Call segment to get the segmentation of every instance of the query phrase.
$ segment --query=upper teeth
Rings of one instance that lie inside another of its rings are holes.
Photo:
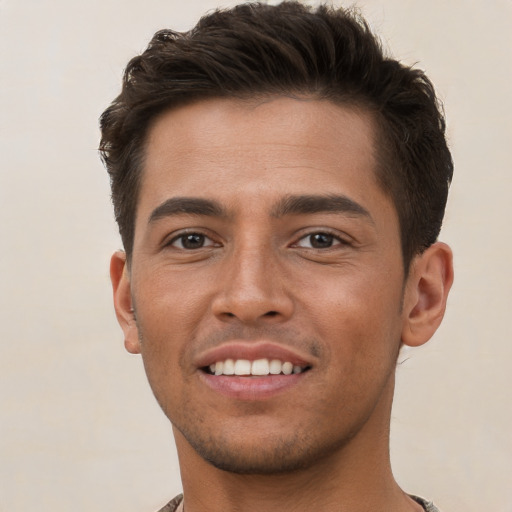
[[[216,375],[248,375],[263,376],[271,374],[276,375],[280,374],[289,375],[293,373],[302,373],[303,367],[294,365],[290,362],[273,359],[260,359],[252,361],[243,359],[233,360],[235,359],[227,359],[224,361],[219,361],[209,366],[210,371]]]

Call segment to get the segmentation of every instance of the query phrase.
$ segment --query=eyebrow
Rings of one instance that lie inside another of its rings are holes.
[[[289,215],[300,215],[320,213],[342,213],[356,216],[365,217],[373,223],[373,219],[368,210],[353,200],[343,195],[328,194],[330,195],[290,195],[283,198],[272,208],[271,215],[278,218]],[[183,214],[188,215],[222,217],[228,217],[227,211],[218,202],[208,199],[189,197],[177,197],[166,200],[153,210],[149,218],[148,223],[154,222],[162,218]]]
[[[223,207],[218,203],[214,201],[200,198],[184,197],[175,197],[167,200],[162,203],[153,210],[149,218],[148,223],[156,221],[162,218],[183,214],[190,215],[204,216],[225,217],[227,214]]]
[[[291,195],[286,197],[279,201],[272,211],[272,216],[279,218],[288,215],[296,215],[320,213],[342,213],[360,217],[366,217],[369,221],[374,222],[372,217],[368,210],[358,203],[344,195],[328,194],[330,195]]]

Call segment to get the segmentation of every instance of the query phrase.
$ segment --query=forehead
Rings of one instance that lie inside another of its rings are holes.
[[[286,188],[288,193],[325,192],[325,188],[336,187],[345,181],[345,186],[357,185],[361,192],[375,188],[374,123],[370,113],[354,107],[336,105],[329,101],[279,97],[260,100],[215,99],[199,101],[164,113],[155,122],[148,135],[140,199],[141,203],[149,195],[156,201],[166,199],[173,188],[172,194],[199,196],[214,193],[221,195],[236,184],[240,192],[267,194]]]

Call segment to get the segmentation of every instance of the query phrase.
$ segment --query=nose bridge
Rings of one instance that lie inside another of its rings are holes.
[[[231,263],[234,275],[231,283],[235,293],[240,293],[250,295],[265,297],[270,297],[272,294],[272,287],[276,284],[274,276],[276,264],[268,241],[262,241],[258,244],[251,241],[234,248],[233,254],[233,258]]]
[[[244,322],[253,322],[261,318],[285,318],[291,314],[292,302],[286,293],[278,260],[279,256],[268,236],[255,233],[246,233],[246,236],[234,243],[224,263],[224,270],[222,278],[219,284],[219,292],[215,301],[215,314],[227,317],[235,317]]]

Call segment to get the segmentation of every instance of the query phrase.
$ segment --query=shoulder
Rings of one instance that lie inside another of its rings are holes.
[[[183,499],[183,495],[181,494],[180,494],[173,499],[162,508],[157,512],[176,512]]]
[[[416,496],[412,495],[409,495],[411,498],[422,506],[426,512],[441,512],[433,503],[423,498]]]

